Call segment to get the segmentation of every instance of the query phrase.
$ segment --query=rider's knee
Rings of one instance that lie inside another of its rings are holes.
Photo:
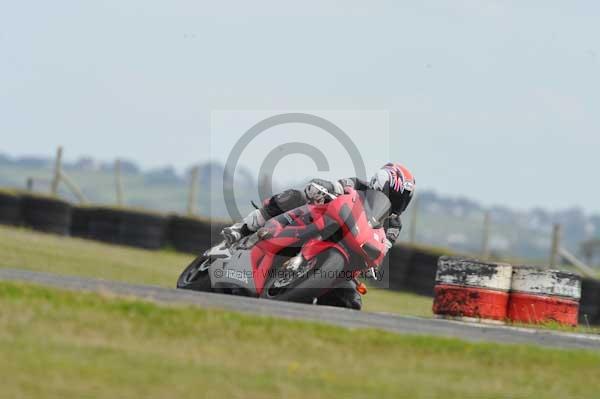
[[[273,196],[268,200],[265,203],[262,209],[269,217],[274,217],[293,209],[306,204],[306,199],[302,191],[294,189],[289,189]]]

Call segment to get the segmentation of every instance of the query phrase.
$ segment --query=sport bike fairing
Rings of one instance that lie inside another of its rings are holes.
[[[242,288],[255,295],[261,293],[268,277],[282,261],[299,253],[305,244],[313,246],[312,251],[317,253],[335,246],[347,259],[359,257],[358,268],[367,263],[369,267],[376,267],[382,262],[385,252],[383,222],[389,213],[390,205],[388,198],[382,193],[371,189],[365,192],[353,192],[339,197],[325,205],[305,205],[282,214],[268,221],[262,229],[263,239],[259,241],[257,233],[243,239],[232,248],[222,247],[212,249],[205,254],[216,259],[209,267],[212,288]]]

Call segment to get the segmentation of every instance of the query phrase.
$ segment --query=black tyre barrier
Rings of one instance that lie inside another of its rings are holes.
[[[166,236],[167,222],[167,218],[162,215],[132,211],[133,212],[122,212],[120,216],[120,220],[119,243],[125,245],[148,249],[159,249],[164,245]]]
[[[212,221],[208,219],[191,217],[185,217],[176,215],[172,215],[169,219],[168,238],[169,243],[178,251],[196,254],[200,253],[221,241],[220,232],[228,223]]]
[[[399,244],[392,247],[386,260],[383,265],[381,276],[381,281],[374,281],[369,284],[376,287],[387,288],[397,291],[407,291],[422,295],[433,297],[438,258],[444,254],[440,250],[417,247],[406,244]]]
[[[63,235],[68,235],[70,230],[71,218],[71,205],[65,201],[55,198],[26,194],[21,197],[21,207],[24,225],[40,231]]]
[[[372,285],[376,287],[385,288],[400,291],[406,290],[408,273],[410,269],[411,261],[414,251],[411,247],[404,245],[395,245],[390,249],[389,253],[382,266],[380,275],[381,281],[373,281]]]
[[[95,208],[83,206],[73,206],[72,211],[70,234],[74,237],[89,238],[90,225],[90,221],[95,210]]]
[[[108,243],[119,243],[120,221],[120,211],[110,208],[105,208],[99,207],[97,208],[92,208],[89,213],[88,238]]]
[[[579,313],[579,323],[584,326],[587,324],[600,325],[600,280],[586,278],[582,279],[581,294]]]
[[[20,225],[22,221],[21,212],[21,198],[18,194],[7,191],[0,191],[0,224],[13,225]]]
[[[406,290],[422,295],[433,297],[439,254],[430,253],[419,250],[415,250],[411,260],[406,280]]]
[[[162,247],[165,242],[167,223],[167,218],[162,215],[149,212],[134,210],[111,208],[98,207],[89,209],[87,213],[88,223],[88,238],[108,243],[118,244],[148,249],[158,249]],[[81,216],[80,222],[84,225],[86,216]]]

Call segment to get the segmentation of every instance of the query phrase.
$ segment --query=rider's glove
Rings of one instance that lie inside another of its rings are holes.
[[[320,179],[314,179],[305,187],[304,191],[307,201],[311,204],[323,204],[329,201],[338,195],[343,194],[343,189],[340,183],[336,182],[332,183],[328,181]]]
[[[384,242],[384,244],[386,248],[386,253],[388,250],[392,248],[393,244],[390,240],[386,238]]]
[[[402,224],[399,215],[392,214],[387,221],[388,225],[386,229],[386,237],[393,245],[398,238],[400,234],[402,228]]]

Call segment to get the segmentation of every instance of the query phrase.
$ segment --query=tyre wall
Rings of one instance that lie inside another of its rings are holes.
[[[26,194],[21,197],[21,209],[24,225],[33,229],[39,231],[61,235],[68,235],[70,231],[71,221],[71,206],[68,202],[55,198]]]
[[[8,191],[0,191],[0,224],[10,225],[17,226],[22,224],[21,203],[21,196],[16,193]]]
[[[192,217],[187,217],[176,215],[170,215],[168,223],[168,241],[177,251],[195,254],[198,254],[221,241],[220,231],[227,225],[226,223],[202,218]]]

